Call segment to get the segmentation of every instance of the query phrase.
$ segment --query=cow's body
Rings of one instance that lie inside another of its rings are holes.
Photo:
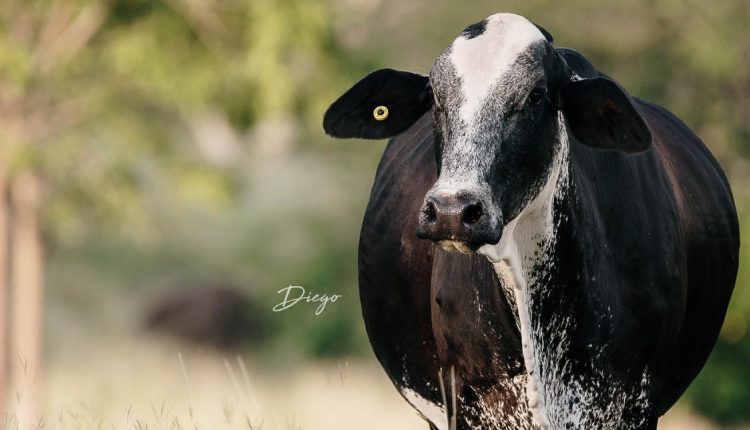
[[[360,295],[367,330],[376,355],[401,394],[437,429],[655,429],[658,418],[677,400],[702,367],[717,338],[734,284],[738,263],[738,224],[730,188],[716,160],[687,126],[663,108],[631,97],[619,84],[599,72],[577,52],[553,47],[550,33],[524,18],[513,14],[497,14],[467,28],[438,58],[428,77],[384,68],[365,77],[329,107],[323,126],[331,136],[378,138],[394,136],[382,157],[363,224],[360,241]]]
[[[558,376],[563,385],[582,381],[623,386],[611,394],[587,399],[584,391],[562,390],[573,396],[556,413],[607,411],[622,418],[620,428],[655,428],[656,421],[681,395],[703,365],[716,340],[732,290],[738,262],[738,229],[732,196],[721,169],[700,140],[683,123],[662,108],[641,101],[637,104],[653,132],[654,146],[637,157],[572,145],[570,156],[571,193],[558,203],[561,224],[558,228],[555,258],[544,271],[543,279],[552,280],[531,312],[538,313],[540,334],[553,350],[563,337],[571,341],[570,351],[562,357],[545,357],[540,370],[549,373],[542,384],[552,384],[556,365],[572,366]],[[458,428],[536,429],[527,405],[527,373],[516,314],[515,296],[503,293],[514,288],[501,281],[489,260],[480,255],[448,253],[414,235],[418,211],[423,197],[436,178],[432,124],[429,113],[406,132],[389,142],[377,173],[360,240],[360,290],[363,313],[372,346],[390,378],[405,398],[439,429],[447,428],[438,375],[441,368],[450,400],[450,369],[455,367]],[[614,421],[611,416],[604,416],[601,425]],[[585,421],[596,425],[596,415]]]

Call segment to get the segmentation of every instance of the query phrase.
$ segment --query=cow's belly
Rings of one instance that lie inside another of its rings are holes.
[[[435,250],[431,280],[431,306],[433,331],[440,365],[443,370],[443,383],[448,404],[452,404],[453,392],[458,406],[457,428],[508,429],[535,429],[527,404],[526,392],[527,380],[522,357],[519,332],[513,310],[491,265],[484,256],[449,253]],[[455,385],[451,383],[451,370],[454,374]]]
[[[401,387],[399,390],[403,397],[426,419],[438,430],[451,430],[451,426],[454,396],[458,414],[455,419],[455,429],[518,430],[540,430],[527,407],[525,393],[527,386],[527,378],[524,373],[515,377],[497,381],[495,386],[490,389],[478,391],[464,382],[457,381],[454,390],[451,384],[451,379],[449,375],[444,375],[445,381],[443,385],[448,409],[442,407],[442,402],[436,403],[422,397],[415,391],[407,387]]]

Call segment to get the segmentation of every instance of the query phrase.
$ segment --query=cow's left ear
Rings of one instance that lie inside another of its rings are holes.
[[[652,138],[651,133],[645,121],[636,109],[630,96],[615,82],[608,78],[596,77],[598,78],[570,81],[561,88],[560,95],[562,110],[567,120],[569,126],[576,139],[588,146],[597,148],[618,150],[629,153],[635,153],[647,150],[651,146]]]
[[[428,77],[421,75],[389,69],[381,69],[366,76],[346,92],[330,106],[324,116],[323,127],[330,136],[341,138],[355,138],[378,139],[392,137],[406,130],[432,107],[432,97]]]

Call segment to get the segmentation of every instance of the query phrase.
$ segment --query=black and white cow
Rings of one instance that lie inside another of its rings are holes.
[[[326,133],[338,137],[384,138],[393,136],[382,158],[362,227],[359,258],[361,303],[369,337],[377,357],[404,398],[427,419],[432,429],[655,429],[658,417],[672,406],[700,370],[716,341],[734,284],[738,263],[738,225],[731,191],[723,172],[702,141],[665,108],[635,98],[573,50],[554,48],[549,33],[517,14],[497,14],[467,28],[440,56],[428,76],[382,69],[365,77],[331,106],[324,119]]]

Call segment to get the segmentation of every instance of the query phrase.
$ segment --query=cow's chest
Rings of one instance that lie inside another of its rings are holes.
[[[560,249],[553,238],[514,244],[516,251],[507,253],[505,258],[493,265],[505,293],[512,302],[521,338],[524,366],[526,371],[524,392],[528,411],[536,425],[543,429],[583,429],[587,428],[610,429],[622,428],[621,417],[629,404],[641,396],[648,384],[646,376],[639,384],[627,385],[613,375],[611,366],[611,340],[601,343],[601,337],[589,338],[589,333],[596,332],[613,333],[613,319],[607,305],[589,303],[582,271],[569,267],[576,264],[568,257],[558,258],[555,251]]]

